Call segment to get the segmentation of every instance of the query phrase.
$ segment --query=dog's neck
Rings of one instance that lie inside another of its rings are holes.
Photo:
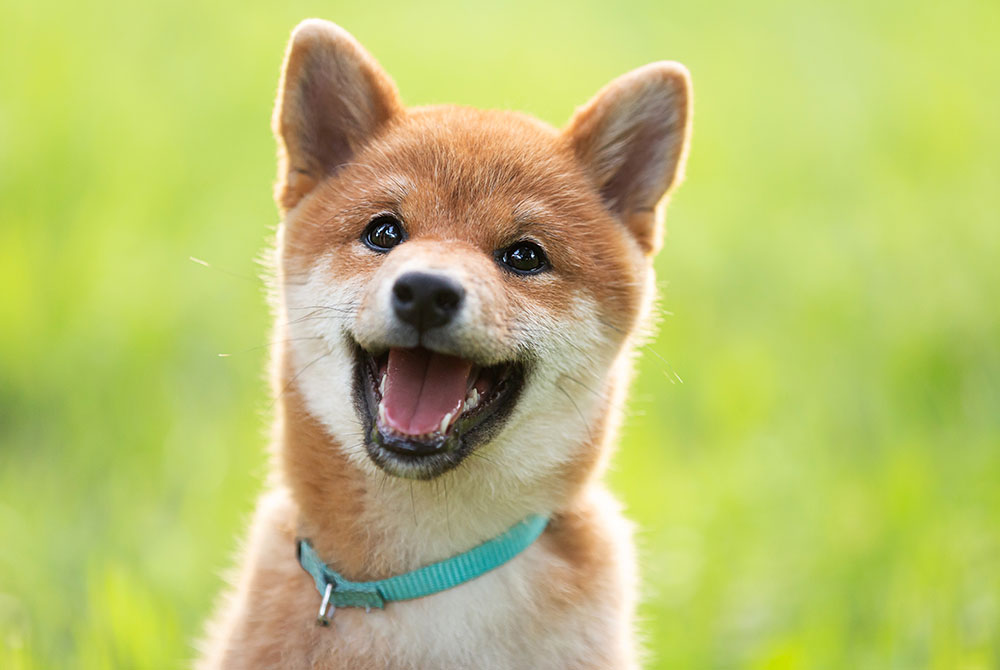
[[[279,454],[284,481],[298,506],[298,534],[309,538],[322,560],[351,580],[384,579],[458,554],[498,535],[531,514],[549,515],[566,509],[585,486],[587,477],[571,482],[561,473],[519,487],[497,485],[500,465],[485,458],[470,458],[462,468],[429,481],[415,481],[391,476],[358,462],[310,413],[293,383],[279,399]]]

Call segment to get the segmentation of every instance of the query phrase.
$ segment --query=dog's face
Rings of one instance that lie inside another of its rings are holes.
[[[686,146],[690,98],[686,71],[672,63],[648,66],[614,82],[578,113],[562,133],[519,114],[451,108],[404,109],[390,80],[351,37],[329,22],[308,21],[297,29],[289,46],[274,125],[282,151],[277,198],[286,215],[279,237],[280,314],[291,353],[285,383],[298,385],[307,408],[358,466],[412,479],[432,479],[477,456],[523,480],[552,472],[577,459],[594,460],[605,425],[600,421],[616,393],[612,374],[650,296],[650,260],[658,245],[657,203],[677,178]]]

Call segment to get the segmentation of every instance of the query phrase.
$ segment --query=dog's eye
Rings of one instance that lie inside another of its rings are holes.
[[[528,241],[520,241],[498,252],[497,257],[500,262],[508,268],[518,274],[536,274],[548,268],[549,262],[543,250],[538,244]]]
[[[384,253],[404,241],[404,232],[401,221],[391,214],[381,214],[373,219],[366,228],[362,236],[362,240],[369,248]]]

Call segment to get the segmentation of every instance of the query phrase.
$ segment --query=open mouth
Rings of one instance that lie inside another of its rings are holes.
[[[418,479],[430,479],[455,467],[478,446],[497,433],[515,404],[524,380],[524,367],[514,362],[481,367],[472,361],[422,348],[394,348],[375,354],[357,347],[356,400],[360,414],[365,423],[366,446],[373,461],[389,474]]]

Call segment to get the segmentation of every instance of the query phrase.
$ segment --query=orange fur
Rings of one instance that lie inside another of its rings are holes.
[[[275,481],[257,508],[239,578],[209,629],[199,668],[288,668],[504,667],[631,668],[637,661],[632,629],[634,576],[630,529],[600,482],[629,375],[631,342],[651,299],[652,257],[661,242],[659,203],[680,177],[689,136],[691,101],[688,73],[678,64],[657,63],[630,73],[607,86],[560,131],[521,114],[451,107],[403,108],[393,82],[351,36],[332,24],[311,19],[295,30],[286,55],[273,125],[280,147],[276,199],[284,217],[278,241],[274,392],[276,396]],[[384,328],[383,287],[407,267],[447,271],[463,283],[470,296],[468,323],[439,349],[489,364],[527,355],[538,361],[512,416],[497,434],[457,467],[425,482],[380,472],[366,457],[349,390],[344,338],[375,347]],[[454,555],[498,534],[530,513],[550,514],[552,522],[538,541],[509,563],[453,590],[376,610],[338,609],[331,629],[313,624],[320,596],[295,559],[294,537],[308,536],[322,558],[351,580],[383,579]],[[498,269],[494,251],[525,237],[544,247],[553,271],[528,278]],[[408,240],[386,256],[370,252],[358,238],[373,215],[392,210],[406,223]]]

